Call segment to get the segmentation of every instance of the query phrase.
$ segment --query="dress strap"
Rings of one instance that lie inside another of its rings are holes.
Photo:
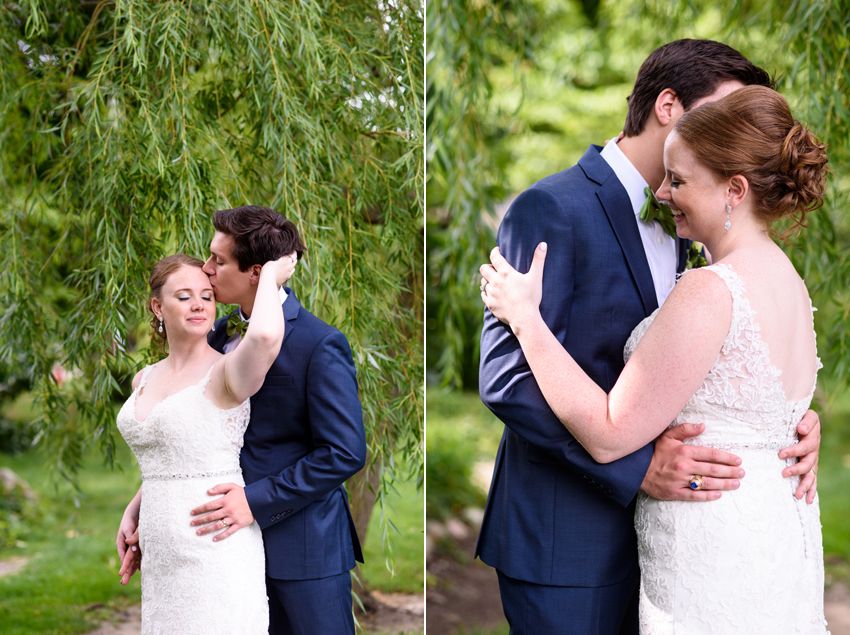
[[[139,386],[136,388],[137,392],[141,392],[141,391],[145,386],[148,379],[150,373],[156,364],[151,365],[147,365],[143,370],[142,375]]]
[[[211,378],[211,371],[219,361],[217,360],[213,365],[211,365],[203,379],[197,385],[201,392],[203,392],[208,384]]]
[[[812,328],[813,336],[815,340],[815,347],[817,351],[817,336],[814,323],[814,314],[818,309],[813,306],[810,296],[810,306],[812,318]],[[823,368],[822,362],[819,356],[816,358],[817,362],[817,371]],[[816,378],[815,383],[816,385]]]
[[[731,265],[723,263],[711,265],[700,268],[711,271],[723,280],[732,295],[733,303],[737,305],[745,295],[745,290],[743,282],[739,275],[733,269]]]

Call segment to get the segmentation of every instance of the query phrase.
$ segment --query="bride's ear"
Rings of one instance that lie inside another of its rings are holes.
[[[732,206],[733,208],[742,202],[748,193],[749,185],[747,179],[741,175],[736,175],[729,179],[727,187],[727,198]]]
[[[160,302],[156,297],[152,297],[150,301],[151,309],[155,315],[157,319],[162,320],[162,306]]]

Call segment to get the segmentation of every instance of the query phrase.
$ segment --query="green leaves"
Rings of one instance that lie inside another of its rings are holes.
[[[0,201],[0,242],[3,246],[0,297],[10,328],[0,332],[0,357],[22,351],[41,397],[41,439],[60,472],[73,479],[83,447],[97,441],[110,457],[114,440],[114,404],[127,396],[129,379],[150,356],[143,308],[150,268],[161,256],[181,252],[205,258],[212,235],[211,214],[216,209],[252,203],[272,206],[298,224],[309,254],[292,285],[307,308],[345,333],[353,345],[372,458],[394,471],[393,452],[415,471],[421,471],[422,370],[423,92],[423,18],[419,3],[216,1],[195,3],[122,1],[96,3],[34,2],[0,11],[0,185],[11,195]],[[75,378],[60,387],[49,374],[55,363],[72,370]]]

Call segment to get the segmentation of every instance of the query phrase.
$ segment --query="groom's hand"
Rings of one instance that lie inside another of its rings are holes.
[[[783,476],[788,477],[797,475],[801,476],[800,482],[795,492],[796,498],[801,499],[805,495],[808,504],[812,504],[816,494],[818,459],[821,434],[821,427],[818,415],[812,410],[808,410],[798,425],[797,429],[799,442],[794,446],[780,450],[779,457],[783,459],[796,457],[800,459],[797,463],[783,470]]]
[[[220,541],[230,536],[241,528],[249,525],[255,521],[244,493],[244,488],[233,483],[218,485],[208,490],[208,494],[212,496],[224,495],[215,500],[195,508],[191,512],[191,516],[198,516],[190,522],[191,526],[200,526],[196,533],[200,536],[223,529],[227,529],[214,537],[212,541]]]
[[[659,500],[711,501],[720,498],[722,490],[737,489],[745,472],[740,468],[741,459],[733,454],[716,449],[684,444],[686,438],[697,436],[704,431],[704,424],[684,424],[666,430],[655,442],[655,449],[641,488],[647,494]],[[702,476],[703,485],[700,490],[694,490],[689,487],[689,480],[696,475]]]

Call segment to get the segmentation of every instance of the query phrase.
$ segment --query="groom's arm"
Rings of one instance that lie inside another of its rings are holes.
[[[272,475],[246,486],[245,493],[248,503],[259,526],[263,528],[284,520],[304,507],[328,494],[362,469],[365,464],[367,450],[354,364],[349,344],[341,332],[334,330],[319,343],[311,356],[306,379],[307,401],[312,436],[316,449],[278,474]]]
[[[632,500],[643,482],[653,451],[651,444],[617,461],[603,465],[595,462],[552,412],[540,391],[516,339],[508,326],[499,321],[486,309],[481,340],[481,364],[479,376],[479,388],[482,401],[509,427],[528,442],[543,449],[555,460],[569,467],[595,485],[603,492],[625,507]],[[529,269],[535,247],[544,240],[550,245],[550,255],[557,250],[562,254],[557,265],[544,270],[541,316],[559,340],[565,341],[576,275],[592,275],[592,272],[577,272],[575,268],[575,245],[569,214],[551,194],[541,189],[530,189],[518,197],[507,213],[500,228],[498,242],[502,254],[514,267],[523,272]]]

